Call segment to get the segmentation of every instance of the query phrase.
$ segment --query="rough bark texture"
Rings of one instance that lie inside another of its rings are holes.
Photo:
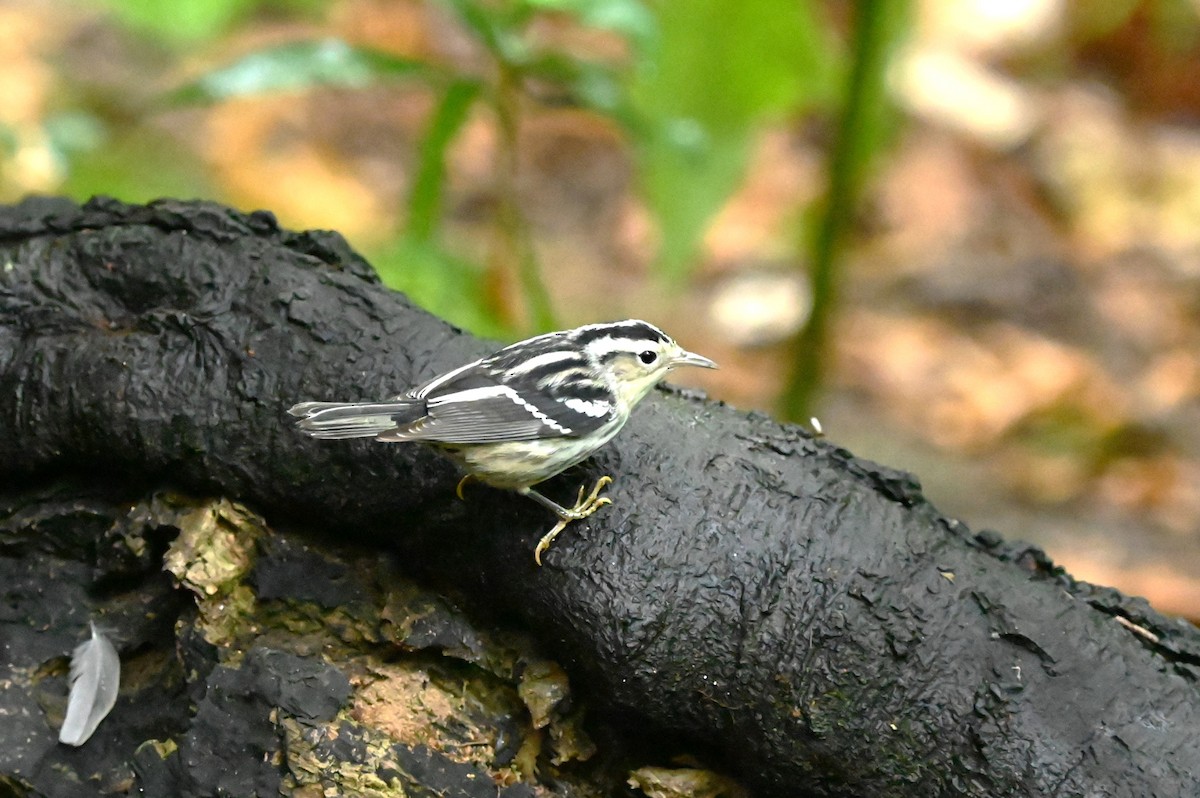
[[[165,491],[139,497],[112,487],[64,483],[28,491],[6,490],[0,502],[0,580],[6,597],[0,616],[0,641],[6,656],[0,664],[0,794],[83,796],[132,792],[152,796],[424,796],[446,798],[533,798],[532,786],[519,782],[539,771],[555,778],[557,795],[612,795],[632,766],[579,765],[595,750],[580,726],[562,669],[536,654],[527,638],[482,632],[443,600],[415,587],[373,548],[278,533],[249,511],[225,499],[198,501]],[[124,660],[120,699],[92,738],[78,749],[58,744],[54,730],[61,724],[66,702],[65,656],[92,619],[117,643]]]
[[[335,234],[281,232],[268,214],[241,215],[213,205],[164,202],[145,207],[36,201],[0,211],[0,479],[28,484],[63,477],[143,488],[166,484],[239,498],[273,521],[338,532],[394,550],[404,573],[464,592],[480,607],[516,615],[561,659],[595,705],[644,728],[675,733],[708,749],[761,796],[1179,796],[1200,793],[1200,636],[1189,625],[1161,618],[1141,602],[1072,582],[1035,550],[1005,546],[995,535],[976,535],[927,504],[912,477],[864,461],[802,430],[686,395],[664,392],[648,399],[622,434],[581,472],[548,482],[548,492],[566,499],[585,475],[613,474],[612,506],[563,533],[537,569],[531,547],[549,523],[544,510],[518,497],[471,485],[464,503],[454,498],[455,468],[422,447],[312,441],[294,432],[283,411],[296,400],[384,397],[489,349],[377,284],[368,267]],[[260,654],[259,675],[288,664]]]

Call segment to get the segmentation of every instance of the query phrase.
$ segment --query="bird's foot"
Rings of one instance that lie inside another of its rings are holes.
[[[546,551],[556,537],[572,521],[585,519],[601,507],[612,503],[611,499],[599,495],[602,490],[612,482],[612,478],[606,475],[599,478],[591,492],[585,497],[586,484],[581,486],[578,495],[576,503],[571,509],[558,507],[559,521],[550,531],[541,538],[535,548],[534,555],[535,562],[540,566],[542,553]]]

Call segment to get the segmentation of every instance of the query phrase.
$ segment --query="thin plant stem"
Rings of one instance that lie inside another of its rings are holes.
[[[499,148],[497,168],[498,203],[496,221],[496,242],[492,257],[491,292],[497,302],[503,302],[510,276],[516,277],[524,307],[527,327],[542,331],[555,328],[556,323],[549,295],[542,278],[527,221],[520,208],[517,193],[517,181],[519,166],[519,141],[520,75],[512,66],[500,62],[495,97],[496,116],[499,134]],[[506,308],[497,307],[498,317],[512,320],[512,314]]]
[[[823,381],[828,358],[830,322],[835,313],[842,249],[858,200],[862,173],[872,145],[878,137],[878,131],[872,128],[872,115],[883,101],[883,87],[891,19],[896,10],[887,8],[896,0],[864,0],[856,4],[857,16],[855,21],[851,71],[830,161],[827,193],[809,258],[811,266],[812,313],[793,346],[792,368],[781,410],[785,419],[798,420],[807,418]]]

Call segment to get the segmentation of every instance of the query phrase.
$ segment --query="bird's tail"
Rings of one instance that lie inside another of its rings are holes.
[[[298,427],[312,437],[320,439],[344,439],[376,436],[409,424],[423,415],[423,402],[410,399],[374,403],[305,402],[294,406],[288,410],[290,415],[299,417]]]

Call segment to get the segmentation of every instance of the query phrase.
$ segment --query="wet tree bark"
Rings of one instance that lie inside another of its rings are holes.
[[[797,428],[669,390],[647,400],[618,439],[579,472],[551,480],[547,491],[566,500],[584,478],[613,474],[612,506],[562,534],[538,569],[530,553],[549,522],[543,510],[519,497],[475,486],[455,500],[456,469],[422,447],[312,441],[295,432],[283,411],[297,400],[383,398],[490,349],[379,285],[364,262],[335,234],[281,231],[268,213],[244,215],[210,204],[165,201],[147,206],[38,200],[0,210],[0,481],[26,488],[59,480],[147,489],[167,485],[241,500],[279,526],[330,531],[395,551],[405,574],[466,596],[480,614],[520,619],[561,660],[590,701],[634,735],[653,733],[687,741],[764,796],[1176,796],[1200,793],[1200,635],[1188,625],[1160,617],[1140,601],[1074,582],[1033,549],[1011,546],[937,513],[910,476],[862,460]]]

